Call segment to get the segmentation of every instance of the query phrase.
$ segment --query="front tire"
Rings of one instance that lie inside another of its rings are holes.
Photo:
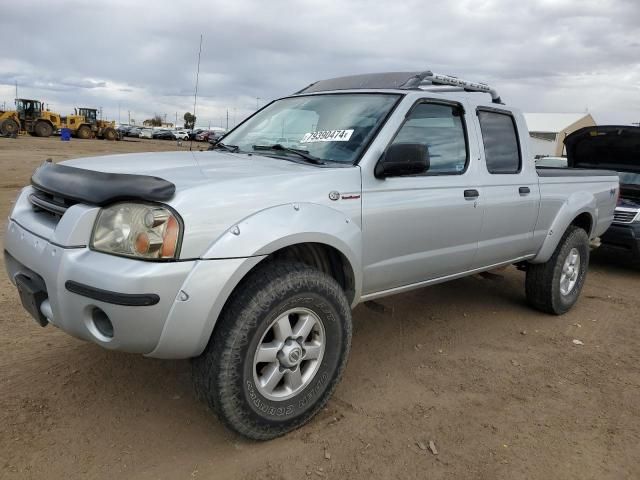
[[[282,435],[299,427],[308,421],[325,405],[340,379],[347,360],[351,339],[351,311],[344,293],[334,278],[303,264],[284,262],[269,262],[251,274],[233,293],[220,317],[208,346],[200,357],[193,360],[193,374],[196,391],[211,407],[228,427],[246,437],[258,440],[266,440]]]
[[[577,301],[585,282],[590,258],[589,239],[587,234],[583,229],[570,225],[552,256],[545,264],[530,264],[527,270],[525,286],[527,299],[530,305],[537,309],[549,314],[560,315],[570,310]]]

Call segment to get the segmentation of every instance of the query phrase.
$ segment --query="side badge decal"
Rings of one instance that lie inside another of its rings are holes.
[[[336,191],[331,191],[328,196],[329,196],[329,199],[333,201],[336,201],[340,199],[340,193]]]

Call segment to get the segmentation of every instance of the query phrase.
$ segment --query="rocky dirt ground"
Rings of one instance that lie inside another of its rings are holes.
[[[0,275],[0,479],[126,478],[151,479],[245,478],[250,479],[351,478],[600,479],[640,479],[640,271],[628,267],[626,259],[596,252],[581,300],[575,309],[563,317],[545,316],[526,307],[522,273],[510,268],[491,278],[475,276],[381,300],[385,312],[360,306],[355,309],[352,354],[346,373],[328,407],[308,425],[283,438],[264,443],[249,442],[225,430],[204,405],[193,399],[189,361],[159,361],[105,350],[70,337],[52,327],[41,328],[22,310],[15,290],[5,275]],[[0,215],[3,225],[19,188],[28,183],[31,172],[48,156],[55,161],[80,156],[177,148],[175,142],[151,141],[109,143],[95,140],[61,143],[58,139],[25,138],[0,140]]]

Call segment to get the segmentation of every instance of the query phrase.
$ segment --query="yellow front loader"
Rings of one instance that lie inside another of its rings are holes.
[[[29,99],[16,99],[16,110],[0,111],[0,135],[7,136],[15,135],[22,131],[41,137],[49,137],[59,129],[61,124],[61,118],[59,114],[44,110],[43,105],[40,101]]]
[[[115,127],[115,122],[111,122],[97,119],[97,109],[85,108],[76,108],[74,114],[66,117],[63,121],[63,127],[69,128],[73,136],[82,139],[89,139],[93,137],[99,138],[103,138],[107,140],[119,140],[119,135]]]

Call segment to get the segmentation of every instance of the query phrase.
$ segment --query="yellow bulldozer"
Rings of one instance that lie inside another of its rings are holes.
[[[15,99],[16,109],[7,111],[0,111],[0,135],[5,136],[9,136],[16,135],[21,132],[33,134],[39,137],[49,137],[59,129],[61,122],[61,118],[59,114],[50,112],[44,109],[41,101],[30,99]]]
[[[97,119],[97,109],[87,108],[82,108],[76,108],[74,114],[63,118],[61,127],[70,129],[72,135],[81,139],[89,139],[93,137],[99,138],[103,138],[107,140],[120,140],[118,132],[115,127],[115,122],[111,122]]]

